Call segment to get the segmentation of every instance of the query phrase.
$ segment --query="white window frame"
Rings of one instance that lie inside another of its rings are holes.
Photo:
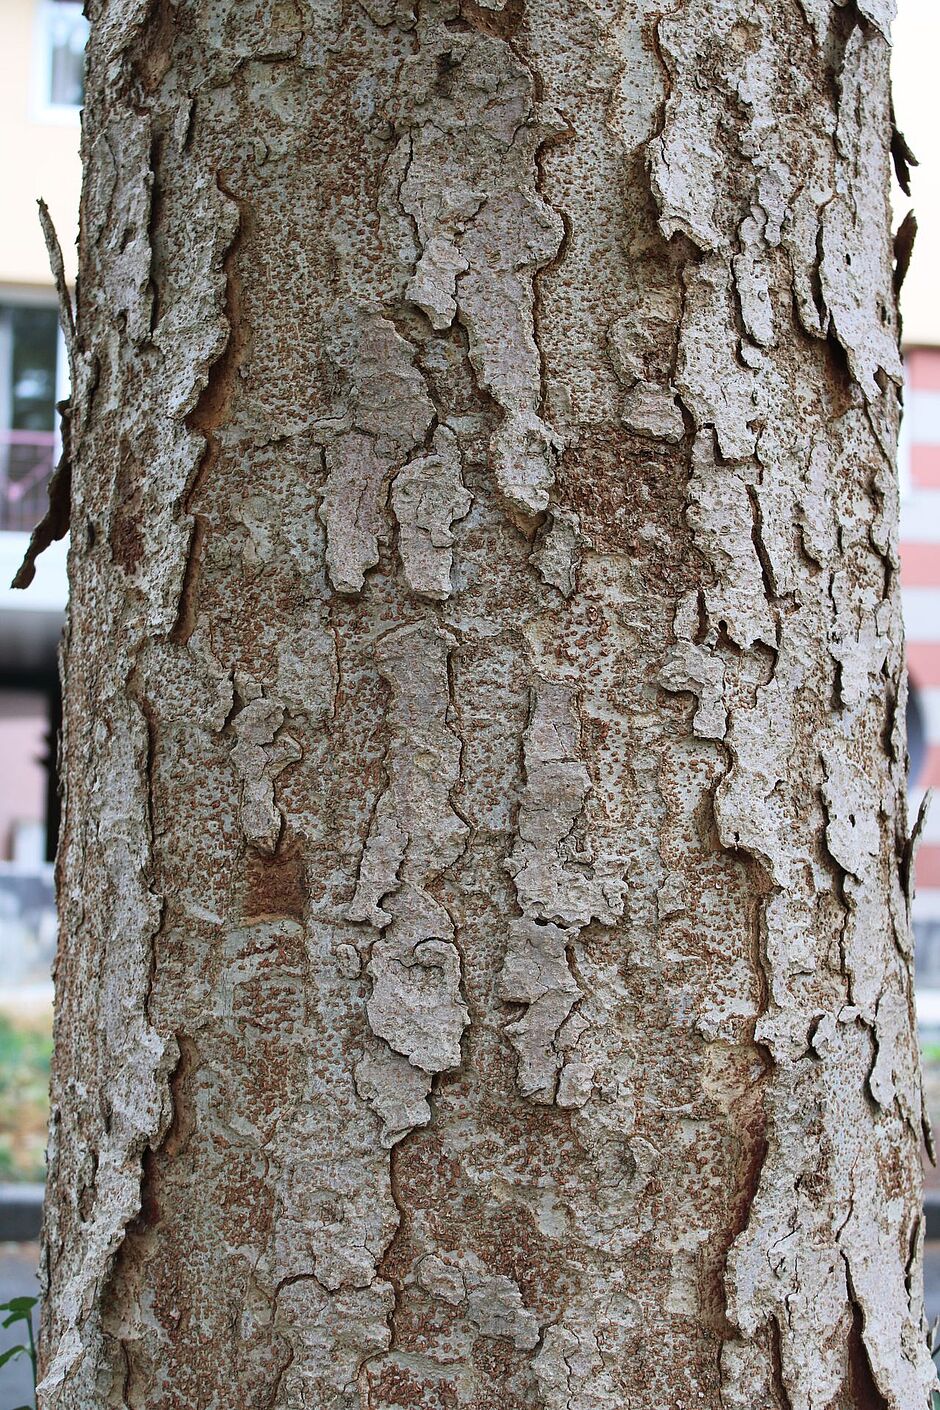
[[[46,125],[80,126],[81,107],[77,105],[52,103],[50,99],[51,67],[51,24],[56,15],[67,9],[76,18],[82,18],[82,0],[35,0],[30,88],[30,117],[32,121]]]

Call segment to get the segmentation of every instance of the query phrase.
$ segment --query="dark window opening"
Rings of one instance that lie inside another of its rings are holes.
[[[48,305],[0,303],[0,530],[30,531],[42,515],[46,500],[46,489],[56,455],[56,398],[59,345],[56,310]]]

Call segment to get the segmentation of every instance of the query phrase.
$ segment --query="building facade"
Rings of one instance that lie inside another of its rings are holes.
[[[43,512],[49,476],[59,452],[56,405],[68,392],[65,351],[58,325],[56,298],[36,205],[39,196],[46,201],[59,234],[69,280],[74,280],[80,171],[79,151],[84,49],[88,28],[79,0],[2,0],[0,7],[0,167],[4,190],[0,228],[0,1012],[18,1020],[25,1011],[49,1006],[49,969],[55,934],[51,859],[57,816],[54,761],[58,708],[56,656],[67,592],[65,544],[57,544],[42,558],[33,587],[24,594],[8,586],[24,554],[30,531]],[[0,1109],[0,1179],[31,1172],[36,1158],[18,1156],[19,1133],[8,1131],[8,1114]]]
[[[908,731],[911,760],[910,782],[912,818],[927,791],[940,788],[940,347],[907,348],[905,410],[899,469],[901,480],[901,564],[909,679]],[[916,859],[914,912],[917,949],[919,1003],[925,1023],[940,1028],[940,807],[929,808]]]

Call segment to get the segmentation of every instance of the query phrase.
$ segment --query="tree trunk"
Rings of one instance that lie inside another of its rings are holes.
[[[889,243],[888,0],[686,0],[664,17],[658,0],[416,0],[91,0],[71,520],[56,1047],[44,1255],[44,1410],[455,1410],[824,1410],[923,1410],[932,1378],[922,1314],[920,1182],[922,1106],[913,1019],[895,450],[900,369]]]

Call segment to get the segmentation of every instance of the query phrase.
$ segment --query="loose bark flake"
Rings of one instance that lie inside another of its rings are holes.
[[[380,798],[361,863],[358,885],[347,912],[350,920],[367,922],[380,932],[371,945],[367,968],[373,989],[366,1008],[372,1032],[425,1076],[408,1103],[426,1100],[433,1074],[460,1066],[460,1038],[470,1018],[460,992],[461,966],[452,919],[428,888],[460,855],[468,829],[452,807],[451,793],[459,781],[460,743],[447,723],[449,698],[448,655],[456,640],[430,620],[389,633],[377,644],[377,660],[393,694],[389,715],[388,786]],[[390,1131],[402,1131],[400,1075],[397,1064],[380,1064],[368,1055],[356,1068],[357,1084]]]
[[[524,737],[525,787],[520,804],[517,842],[507,862],[523,913],[544,921],[583,926],[594,918],[609,923],[622,913],[625,885],[616,864],[595,855],[590,845],[579,845],[577,829],[591,786],[581,752],[575,692],[566,684],[539,680],[535,685],[532,712]]]
[[[361,590],[366,571],[379,561],[379,542],[385,528],[388,485],[392,472],[422,441],[432,423],[434,411],[408,345],[387,319],[341,305],[337,310],[330,343],[331,358],[348,381],[347,396],[335,414],[351,418],[354,428],[340,433],[326,445],[326,462],[329,473],[319,514],[327,529],[327,565],[331,581],[336,590],[354,593]]]
[[[493,472],[510,511],[527,519],[547,509],[562,443],[541,417],[542,390],[540,357],[534,335],[534,275],[559,252],[563,233],[560,218],[537,191],[536,153],[543,141],[565,127],[551,111],[536,102],[534,78],[512,46],[493,35],[449,26],[433,11],[418,22],[419,51],[403,67],[395,99],[394,114],[407,167],[397,195],[402,207],[414,221],[420,255],[407,294],[437,328],[446,328],[455,316],[468,332],[470,361],[479,379],[504,414],[489,444]]]
[[[255,682],[239,682],[242,705],[235,717],[232,726],[236,741],[232,751],[232,759],[241,782],[242,793],[240,814],[246,842],[265,853],[274,854],[280,836],[282,817],[274,802],[274,780],[288,764],[298,761],[302,752],[300,746],[291,736],[280,732],[284,722],[285,708],[281,702],[265,698],[261,687]]]
[[[442,425],[435,433],[432,451],[409,462],[396,476],[392,492],[392,504],[399,527],[399,549],[406,578],[412,591],[431,600],[442,600],[451,594],[452,542],[451,526],[466,515],[472,503],[472,497],[462,484],[459,449],[454,433]]]

